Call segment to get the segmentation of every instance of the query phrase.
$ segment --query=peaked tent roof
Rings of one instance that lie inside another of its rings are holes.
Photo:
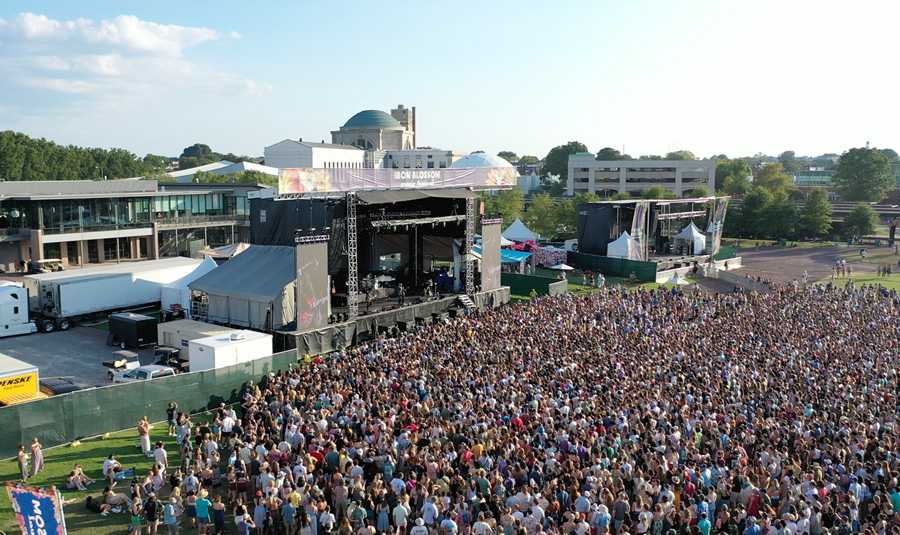
[[[540,236],[532,231],[518,218],[502,232],[502,236],[510,240],[521,242],[531,240],[536,240],[540,238]]]
[[[692,240],[699,236],[706,238],[702,231],[691,221],[675,238],[685,239],[688,240]]]
[[[276,300],[283,292],[285,287],[296,278],[295,249],[289,246],[274,246],[252,245],[246,250],[205,275],[189,284],[190,289],[215,295],[229,295],[249,300],[270,302]]]
[[[607,246],[607,256],[621,258],[636,260],[640,258],[637,242],[627,231],[623,231],[619,238],[611,242]]]

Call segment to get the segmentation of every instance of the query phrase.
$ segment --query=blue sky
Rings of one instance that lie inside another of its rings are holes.
[[[542,156],[554,145],[577,139],[594,151],[610,145],[636,156],[686,148],[701,156],[794,150],[799,154],[837,152],[866,143],[900,150],[896,29],[900,2],[654,1],[310,2],[182,1],[52,2],[7,0],[0,5],[0,126],[66,143],[126,148],[135,152],[176,155],[187,145],[203,141],[218,151],[261,155],[264,146],[286,138],[325,139],[354,112],[371,108],[387,110],[399,103],[418,107],[418,143],[464,152],[509,150]]]

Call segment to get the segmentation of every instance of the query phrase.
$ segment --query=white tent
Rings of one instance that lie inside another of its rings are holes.
[[[640,256],[639,245],[635,239],[629,235],[625,230],[620,237],[607,245],[607,257],[622,258],[632,260],[640,260]]]
[[[683,241],[687,247],[688,254],[696,255],[703,254],[706,244],[706,237],[692,221],[691,223],[682,230],[679,234],[674,237],[677,240]]]
[[[178,305],[185,311],[186,317],[190,318],[190,303],[191,291],[188,286],[193,281],[205,275],[217,267],[218,265],[212,258],[206,257],[192,272],[173,282],[165,284],[161,288],[161,305],[163,310],[170,310],[173,305]]]
[[[561,263],[550,267],[549,269],[555,270],[566,271],[570,271],[576,269],[564,263]]]
[[[514,222],[507,227],[502,233],[502,237],[512,241],[521,242],[532,240],[536,241],[541,237],[529,229],[518,217]]]

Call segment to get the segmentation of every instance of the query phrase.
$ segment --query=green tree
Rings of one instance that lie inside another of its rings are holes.
[[[540,163],[540,159],[538,157],[531,155],[524,155],[519,158],[518,162],[521,164],[530,165],[534,165]]]
[[[772,193],[771,201],[762,208],[762,220],[758,222],[762,229],[765,235],[773,239],[789,239],[795,236],[798,216],[796,206],[787,191],[783,190],[777,190]]]
[[[768,189],[770,192],[783,191],[787,191],[793,187],[793,181],[791,177],[785,173],[782,164],[778,163],[766,165],[760,170],[754,181],[754,185]]]
[[[529,228],[536,232],[544,238],[551,239],[555,237],[557,233],[558,221],[558,211],[553,199],[547,193],[541,193],[533,196],[527,211],[524,216],[524,221]]]
[[[895,150],[888,148],[883,149],[879,149],[888,159],[892,163],[900,161],[900,157]]]
[[[638,160],[662,160],[665,158],[661,157],[663,156],[650,154],[651,155],[641,155]]]
[[[878,220],[877,214],[873,208],[866,204],[859,204],[845,217],[844,231],[847,237],[857,239],[874,233]]]
[[[786,173],[793,175],[800,171],[802,166],[800,162],[796,158],[795,151],[788,150],[780,154],[778,159]]]
[[[596,159],[601,161],[624,160],[632,160],[631,156],[621,153],[617,150],[610,147],[606,147],[597,152]]]
[[[764,218],[766,209],[772,201],[772,194],[768,189],[756,186],[752,188],[744,197],[741,207],[741,212],[740,225],[737,230],[739,235],[754,238],[762,237],[766,231]]]
[[[725,182],[730,176],[735,180],[741,180],[749,184],[747,177],[752,177],[752,171],[746,160],[742,159],[725,159],[717,161],[716,165],[715,184],[716,190],[721,190],[725,189]]]
[[[665,159],[668,160],[693,160],[697,159],[694,154],[690,151],[686,150],[680,150],[667,153]]]
[[[544,159],[542,170],[542,175],[558,175],[564,182],[567,180],[568,162],[569,155],[581,152],[588,152],[586,146],[582,143],[575,141],[571,141],[566,144],[552,148]]]
[[[502,218],[505,225],[512,223],[517,218],[521,217],[524,204],[524,197],[521,189],[515,188],[499,191],[494,199],[496,212]]]
[[[609,197],[609,200],[615,201],[624,200],[628,200],[632,198],[632,197],[629,192],[616,192],[616,193]]]
[[[800,214],[798,225],[798,235],[802,238],[812,238],[817,239],[825,237],[829,232],[831,228],[831,220],[832,208],[824,189],[817,188],[810,193]]]
[[[516,163],[519,159],[516,153],[511,151],[499,151],[497,156],[504,159],[510,163]]]
[[[660,186],[656,185],[644,190],[642,197],[645,199],[673,199],[677,197],[674,193],[667,189]]]
[[[740,196],[744,195],[752,188],[752,184],[747,177],[737,176],[727,176],[724,181],[723,190],[727,195]]]
[[[891,163],[886,154],[879,149],[859,148],[853,148],[841,155],[833,181],[834,186],[843,201],[855,201],[876,202],[882,200],[889,191],[894,188],[894,178],[891,172]]]
[[[696,198],[713,196],[709,189],[704,185],[696,185],[692,189],[688,191],[691,197],[696,197]]]

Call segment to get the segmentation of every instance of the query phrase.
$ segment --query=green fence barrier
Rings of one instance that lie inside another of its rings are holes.
[[[45,447],[60,445],[79,439],[134,427],[139,419],[146,415],[153,421],[165,421],[168,402],[177,401],[180,411],[196,413],[215,408],[220,402],[231,403],[239,401],[242,390],[250,382],[257,382],[267,374],[286,369],[297,362],[297,352],[292,350],[222,369],[182,374],[150,381],[140,381],[84,390],[12,406],[0,408],[0,459],[15,456],[19,444],[29,444],[36,436]]]
[[[719,261],[734,258],[737,256],[736,247],[732,246],[721,245],[717,254],[712,258],[716,261]]]
[[[637,261],[576,252],[569,252],[567,258],[569,264],[584,270],[598,271],[608,276],[627,278],[633,273],[640,282],[656,282],[657,263],[651,262]]]
[[[533,289],[539,295],[555,295],[566,292],[565,284],[556,284],[566,282],[561,280],[540,276],[519,274],[515,273],[501,273],[501,285],[510,287],[510,294],[526,296],[530,295]]]

